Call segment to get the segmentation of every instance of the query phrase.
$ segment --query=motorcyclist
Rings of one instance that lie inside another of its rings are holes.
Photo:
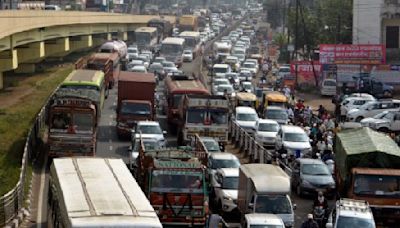
[[[308,214],[307,219],[308,220],[304,221],[301,227],[302,228],[319,228],[318,223],[317,223],[313,220],[313,216],[312,214]]]
[[[323,192],[319,191],[318,194],[317,198],[315,199],[313,204],[313,208],[321,206],[327,211],[328,209],[328,200],[324,197]]]

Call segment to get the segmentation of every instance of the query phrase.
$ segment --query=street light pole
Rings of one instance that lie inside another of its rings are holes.
[[[299,37],[298,30],[298,18],[299,4],[299,0],[296,0],[296,9],[295,26],[295,46],[294,50],[295,66],[295,86],[297,89],[298,85],[298,67],[296,61],[297,61],[297,57],[298,41]]]

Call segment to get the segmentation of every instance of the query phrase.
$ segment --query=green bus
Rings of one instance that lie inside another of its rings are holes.
[[[106,91],[105,76],[102,71],[77,69],[71,72],[63,82],[61,83],[60,88],[64,90],[68,89],[69,90],[73,90],[77,93],[76,96],[79,97],[83,97],[88,98],[96,102],[99,112],[103,108],[106,95],[105,89]]]

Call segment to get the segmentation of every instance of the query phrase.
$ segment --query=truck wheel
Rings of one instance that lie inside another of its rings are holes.
[[[356,118],[356,122],[359,122],[364,118],[360,116]]]

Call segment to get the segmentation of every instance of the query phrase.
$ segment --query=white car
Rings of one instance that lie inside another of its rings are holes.
[[[259,119],[256,124],[256,128],[255,137],[256,141],[265,147],[274,147],[277,134],[280,128],[280,125],[275,120],[265,119]]]
[[[127,65],[127,68],[130,69],[136,66],[144,66],[144,62],[141,60],[134,60],[130,61]]]
[[[368,102],[356,109],[349,110],[346,117],[348,121],[354,121],[359,122],[364,118],[375,116],[375,115],[384,111],[394,111],[399,110],[400,106],[400,100],[375,100],[377,101],[372,101]]]
[[[250,58],[245,60],[246,62],[250,62],[254,63],[256,68],[257,68],[258,71],[259,69],[259,64],[257,59],[254,59]]]
[[[241,69],[239,75],[239,79],[241,82],[244,81],[251,81],[252,79],[252,72],[249,72],[251,71]]]
[[[214,153],[211,153],[208,157],[207,173],[208,173],[209,180],[213,180],[214,179],[213,174],[214,176],[218,169],[225,168],[239,168],[240,166],[240,162],[238,158],[234,155],[228,152],[218,152]]]
[[[371,123],[375,122],[376,120],[380,120],[385,118],[385,117],[389,112],[390,111],[385,111],[383,112],[378,114],[372,117],[365,118],[360,121],[361,126],[365,127],[369,127]]]
[[[161,149],[165,145],[160,145],[156,138],[149,137],[149,138],[142,137],[142,141],[144,146],[145,151]],[[136,138],[132,139],[132,145],[129,150],[130,150],[130,164],[136,166],[136,160],[139,154],[140,145],[139,144],[139,138]]]
[[[256,125],[256,123],[259,118],[254,108],[248,107],[240,106],[235,108],[235,116],[234,118],[236,123],[242,128],[246,131],[250,133],[254,132]]]
[[[139,51],[137,47],[128,47],[127,52],[127,59],[130,60],[137,58],[139,54]]]
[[[283,79],[286,75],[290,75],[290,66],[288,66],[284,65],[284,66],[279,67],[277,74],[277,79]]]
[[[233,70],[238,71],[240,68],[240,62],[238,58],[239,57],[233,56],[227,56],[225,60],[225,63],[231,65],[229,66],[233,66]]]
[[[171,72],[175,72],[179,70],[178,69],[175,64],[175,63],[168,61],[164,61],[163,63],[162,61],[163,69],[166,75]]]
[[[166,61],[166,58],[164,57],[156,57],[153,61],[153,63],[161,63],[161,64]]]
[[[228,79],[224,78],[214,78],[214,80],[212,82],[213,87],[212,88],[212,93],[215,94],[219,91],[216,90],[218,90],[218,86],[221,85],[230,85],[230,83]]]
[[[183,63],[184,62],[192,62],[193,60],[193,52],[190,50],[184,50],[182,56]]]
[[[275,150],[281,154],[286,154],[287,156],[292,155],[296,157],[296,154],[301,156],[302,155],[311,155],[311,149],[310,140],[308,136],[303,129],[297,126],[289,125],[282,125],[276,137]]]
[[[254,91],[254,89],[252,83],[249,81],[242,81],[241,83],[240,90],[243,92],[253,93]]]
[[[254,76],[256,75],[258,71],[257,64],[256,64],[252,62],[246,62],[248,61],[244,62],[241,66],[241,70],[246,70],[250,71],[253,75]]]
[[[235,97],[236,95],[235,91],[232,85],[230,84],[222,84],[217,87],[217,91],[216,91],[215,95],[219,95],[221,96],[225,95],[225,93],[230,97]]]
[[[341,103],[340,109],[341,113],[342,116],[346,116],[348,111],[354,109],[358,108],[366,103],[370,101],[374,101],[376,99],[373,97],[346,97]]]
[[[129,69],[130,72],[147,73],[147,70],[145,66],[141,65],[136,65],[138,66],[135,66]]]
[[[166,147],[166,141],[164,135],[168,133],[167,132],[162,130],[161,126],[160,126],[159,122],[153,121],[138,121],[136,125],[134,130],[132,130],[133,135],[134,133],[134,138],[136,139],[140,137],[140,133],[143,138],[151,138],[155,139],[158,143],[160,147]]]
[[[231,212],[237,208],[238,187],[239,179],[239,168],[222,168],[217,170],[215,174],[211,180],[212,191],[211,195],[215,197],[213,197],[217,206],[217,209],[226,212]]]
[[[227,64],[214,64],[213,69],[213,75],[214,73],[215,77],[220,78],[225,78],[225,74],[227,73],[231,73],[232,72],[231,67]]]

